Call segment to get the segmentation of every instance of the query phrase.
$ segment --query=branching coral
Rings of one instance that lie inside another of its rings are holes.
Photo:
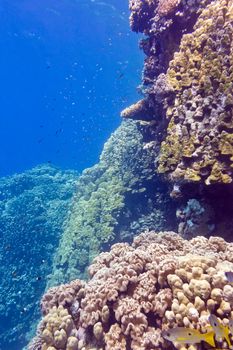
[[[147,232],[135,238],[133,245],[119,243],[112,246],[110,252],[100,254],[89,268],[90,278],[89,282],[85,283],[78,281],[49,290],[42,300],[42,306],[45,315],[41,322],[38,335],[33,343],[37,344],[41,341],[43,345],[40,349],[70,349],[69,340],[78,345],[75,349],[122,350],[126,349],[139,350],[151,350],[174,349],[173,345],[162,338],[161,334],[162,330],[177,326],[193,327],[204,332],[205,328],[208,324],[208,314],[213,313],[226,322],[227,318],[233,317],[233,288],[226,279],[224,272],[233,268],[233,243],[228,243],[218,237],[205,238],[200,236],[188,241],[184,240],[173,232],[161,233]],[[74,290],[68,303],[60,303],[59,294],[70,289]],[[218,340],[219,346],[228,347],[223,340]],[[78,308],[74,314],[74,305],[78,303]],[[201,350],[207,349],[203,343]],[[201,349],[194,345],[193,349]],[[32,345],[29,350],[35,350]],[[59,347],[55,344],[59,340]],[[50,304],[47,300],[53,300]]]

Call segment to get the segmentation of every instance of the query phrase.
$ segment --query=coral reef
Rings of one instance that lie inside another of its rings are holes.
[[[49,276],[48,287],[77,278],[86,278],[86,269],[94,257],[101,251],[109,247],[112,242],[132,239],[132,235],[140,232],[142,228],[153,229],[163,229],[166,223],[167,227],[174,228],[173,217],[175,220],[175,210],[172,211],[171,201],[166,187],[155,173],[153,168],[154,160],[154,155],[149,148],[144,149],[141,133],[135,121],[124,121],[106,143],[100,158],[100,162],[91,168],[84,171],[77,182],[77,190],[74,197],[72,209],[65,225],[65,229],[58,248],[53,260],[53,273]],[[169,219],[163,214],[170,208],[171,215]]]
[[[18,350],[26,342],[25,335],[28,330],[28,325],[36,321],[39,317],[39,305],[38,301],[44,292],[47,274],[51,271],[51,258],[58,244],[62,229],[63,221],[71,203],[71,199],[74,192],[77,175],[76,171],[61,171],[49,165],[42,165],[20,174],[0,179],[0,270],[1,276],[0,299],[0,326],[1,348],[5,349]]]
[[[41,305],[44,316],[39,324],[37,335],[29,346],[29,350],[83,349],[122,350],[126,349],[139,350],[151,350],[174,349],[173,343],[163,340],[161,331],[177,326],[193,327],[204,332],[208,325],[208,314],[213,313],[225,322],[233,315],[233,288],[226,279],[224,271],[228,271],[233,268],[233,243],[228,243],[219,237],[212,237],[208,239],[200,236],[188,241],[173,232],[156,233],[152,232],[146,232],[135,238],[133,244],[123,243],[114,244],[109,252],[102,253],[95,259],[89,268],[90,280],[86,282],[76,280],[68,284],[50,289],[42,298]],[[218,338],[217,343],[219,348],[228,348],[224,340]],[[204,342],[202,345],[193,345],[191,349],[209,349]],[[181,349],[190,349],[188,345]]]
[[[153,112],[152,108],[151,110],[145,99],[141,99],[143,100],[140,100],[136,103],[124,109],[121,113],[121,117],[126,118],[130,118],[134,120],[150,120]]]
[[[177,230],[184,238],[189,239],[197,235],[202,235],[206,237],[217,235],[221,232],[221,237],[228,241],[232,241],[233,219],[233,209],[232,204],[233,192],[233,188],[232,184],[218,184],[210,186],[201,186],[194,183],[188,183],[183,185],[177,197],[174,194],[174,187],[171,193],[176,203],[176,208]]]
[[[180,181],[210,184],[221,183],[227,184],[232,182],[233,155],[232,126],[233,104],[232,95],[233,91],[232,60],[233,5],[231,0],[203,0],[189,1],[167,0],[148,0],[144,1],[130,0],[130,8],[131,12],[130,21],[132,30],[142,32],[149,37],[141,41],[141,47],[147,56],[145,60],[143,76],[143,90],[145,94],[144,102],[140,101],[140,106],[145,105],[150,107],[151,126],[151,140],[157,145],[156,140],[160,141],[160,155],[158,161],[158,172],[168,174],[170,180],[175,182]],[[130,112],[136,108],[129,108],[121,115],[130,117]],[[147,106],[144,114],[140,108],[140,115],[147,115]]]
[[[189,181],[202,181],[207,184],[218,183],[230,183],[232,179],[233,157],[232,119],[233,113],[233,101],[232,97],[233,89],[232,61],[233,56],[231,35],[233,31],[232,27],[233,15],[232,3],[228,1],[214,1],[203,10],[194,27],[194,32],[183,35],[178,52],[174,54],[174,59],[170,62],[167,74],[168,83],[172,88],[175,98],[171,101],[165,99],[166,115],[169,120],[166,139],[162,143],[161,148],[159,172],[170,172],[173,179],[183,178]],[[178,148],[175,154],[171,151],[174,147]]]
[[[165,16],[167,16],[174,12],[181,1],[182,0],[159,0],[158,6],[157,8],[158,14],[160,17]]]

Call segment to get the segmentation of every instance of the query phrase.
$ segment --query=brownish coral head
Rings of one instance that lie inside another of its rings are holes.
[[[174,11],[181,1],[182,0],[159,0],[158,6],[157,9],[159,16],[165,16],[169,15]]]
[[[169,174],[172,180],[183,180],[189,182],[203,182],[207,185],[219,183],[230,184],[233,178],[233,139],[232,135],[233,119],[233,105],[232,101],[233,85],[232,64],[233,60],[232,39],[233,28],[232,24],[233,18],[232,1],[221,0],[215,0],[201,10],[192,32],[183,35],[179,47],[170,63],[165,77],[175,93],[173,98],[165,99],[164,105],[169,123],[166,131],[167,135],[161,146],[158,172]]]
[[[78,280],[49,290],[42,300],[42,307],[44,315],[39,327],[38,335],[34,342],[38,348],[29,347],[30,350],[38,349],[49,350],[61,349],[74,350],[96,349],[101,350],[164,350],[171,350],[175,348],[172,343],[164,340],[160,333],[164,330],[178,326],[191,327],[203,332],[208,325],[208,318],[211,312],[220,318],[226,325],[233,316],[233,287],[227,280],[224,272],[233,269],[233,243],[228,243],[219,237],[212,237],[208,239],[200,236],[187,241],[176,234],[171,232],[160,233],[146,232],[135,238],[132,245],[125,243],[120,243],[113,245],[110,251],[99,255],[93,262],[89,269],[90,279],[87,283]],[[217,346],[227,348],[224,340],[217,340]],[[204,342],[201,350],[207,349]],[[201,349],[194,345],[193,349]]]

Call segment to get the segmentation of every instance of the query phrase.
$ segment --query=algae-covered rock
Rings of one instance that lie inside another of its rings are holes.
[[[77,190],[73,200],[73,205],[66,223],[63,235],[53,261],[53,271],[48,281],[49,286],[69,281],[78,277],[86,278],[86,268],[95,256],[101,251],[105,249],[114,241],[129,240],[142,229],[155,227],[161,229],[173,216],[172,210],[170,217],[166,217],[164,211],[170,200],[167,196],[167,189],[158,178],[154,171],[154,153],[148,148],[143,148],[143,139],[136,123],[130,120],[125,122],[114,132],[105,145],[98,164],[89,169],[84,170],[77,183]]]
[[[28,324],[32,324],[39,316],[39,300],[44,291],[46,283],[46,275],[50,272],[52,255],[58,244],[62,229],[62,225],[70,204],[77,177],[77,173],[73,171],[62,171],[47,165],[36,167],[29,171],[0,179],[0,273],[1,277],[0,290],[0,328],[1,346],[5,349],[20,349],[25,341],[25,335],[28,330]]]

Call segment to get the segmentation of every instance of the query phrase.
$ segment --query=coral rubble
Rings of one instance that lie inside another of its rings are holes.
[[[68,284],[52,288],[46,293],[42,299],[41,305],[44,316],[39,326],[37,335],[29,346],[29,350],[83,349],[122,350],[151,350],[174,349],[173,344],[163,339],[161,335],[161,331],[177,326],[193,327],[204,332],[208,322],[208,314],[213,313],[225,322],[233,315],[233,288],[226,279],[224,272],[233,268],[233,243],[228,243],[219,237],[212,237],[208,239],[200,236],[188,241],[171,232],[158,233],[146,232],[135,238],[133,244],[121,243],[113,245],[110,251],[99,255],[89,267],[90,280],[86,282],[76,280]],[[204,342],[202,345],[193,345],[192,349],[208,349]],[[217,341],[220,348],[227,348],[227,344],[221,339]],[[184,345],[181,349],[189,349]]]
[[[232,182],[233,174],[233,138],[232,134],[233,126],[233,48],[232,44],[233,24],[233,5],[232,0],[205,0],[189,1],[167,0],[148,0],[144,1],[130,0],[131,18],[131,28],[136,31],[143,31],[148,37],[141,41],[141,46],[147,56],[145,60],[143,81],[144,85],[145,101],[140,100],[140,106],[144,105],[148,106],[154,110],[151,127],[154,131],[151,139],[156,139],[160,132],[160,153],[158,161],[158,172],[167,174],[172,181],[183,181],[209,184],[222,183],[227,184]],[[126,115],[130,117],[130,112],[134,113],[135,108],[128,108]],[[145,115],[149,107],[145,107]],[[144,116],[141,109],[139,114]]]

